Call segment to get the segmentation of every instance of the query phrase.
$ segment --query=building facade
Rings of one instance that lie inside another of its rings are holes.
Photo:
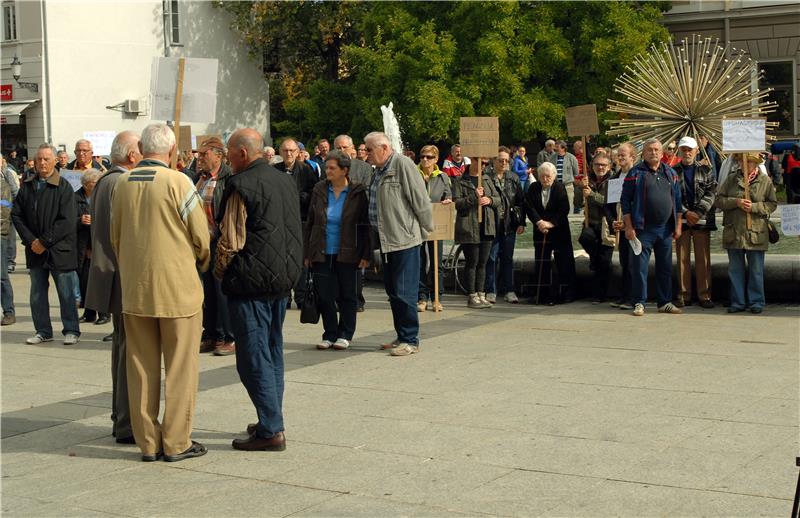
[[[755,87],[760,89],[773,88],[768,100],[776,102],[779,107],[776,113],[768,115],[769,120],[778,122],[777,138],[792,138],[800,135],[800,113],[797,108],[800,103],[800,3],[796,0],[728,0],[724,1],[692,0],[688,1],[674,1],[671,10],[664,15],[663,22],[676,41],[696,34],[719,39],[721,44],[729,43],[733,48],[743,50],[753,59],[757,61],[764,76]]]
[[[230,15],[206,1],[140,0],[134,2],[59,0],[14,1],[3,0],[0,81],[2,85],[2,150],[34,148],[46,141],[72,154],[75,142],[89,132],[139,131],[154,121],[150,117],[152,60],[159,56],[202,58],[216,58],[218,63],[216,119],[213,123],[190,123],[193,135],[218,134],[226,136],[240,126],[255,127],[268,138],[269,120],[268,87],[261,70],[261,59],[251,59],[246,48],[230,28]],[[18,81],[13,78],[12,60],[16,57],[21,66]]]

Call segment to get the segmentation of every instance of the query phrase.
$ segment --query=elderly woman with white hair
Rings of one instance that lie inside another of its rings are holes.
[[[80,307],[84,308],[84,312],[79,322],[94,322],[99,325],[110,322],[110,315],[102,313],[98,316],[95,310],[84,307],[87,291],[88,280],[91,263],[91,197],[97,182],[104,173],[97,169],[91,168],[84,171],[81,177],[82,187],[75,192],[78,218],[77,223],[77,235],[76,248],[78,263],[77,273],[80,297]]]

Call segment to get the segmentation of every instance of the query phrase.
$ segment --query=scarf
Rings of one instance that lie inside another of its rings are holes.
[[[760,173],[759,167],[757,165],[754,170],[749,173],[748,178],[748,185],[753,183],[753,181],[757,178]]]

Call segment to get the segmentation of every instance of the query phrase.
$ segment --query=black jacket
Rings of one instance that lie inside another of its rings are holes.
[[[555,246],[571,244],[571,234],[568,220],[569,204],[566,188],[563,183],[555,182],[551,187],[549,199],[546,208],[542,203],[542,186],[541,182],[535,182],[528,189],[525,195],[525,209],[527,217],[534,223],[534,242],[541,242],[543,235],[535,224],[542,219],[555,225],[549,232],[546,239]]]
[[[77,211],[74,191],[71,185],[59,175],[58,171],[54,171],[42,188],[37,193],[35,184],[39,176],[31,176],[23,182],[12,209],[12,219],[22,241],[26,248],[26,260],[28,268],[41,267],[54,270],[64,271],[75,270],[77,266],[76,245],[76,229]],[[41,254],[35,254],[31,249],[31,243],[38,238],[47,250]]]
[[[287,296],[299,277],[302,265],[302,232],[298,196],[294,181],[284,172],[279,171],[261,158],[254,161],[245,169],[229,178],[221,204],[221,209],[217,217],[219,223],[222,219],[228,199],[233,192],[239,193],[244,202],[247,212],[245,246],[232,260],[223,277],[222,290],[226,295],[253,298],[279,298]]]
[[[307,220],[309,207],[313,190],[319,179],[317,175],[310,166],[297,159],[290,171],[287,171],[285,162],[274,165],[278,170],[288,174],[293,177],[299,196],[301,219],[304,223]]]
[[[516,232],[518,226],[526,226],[526,220],[523,207],[524,203],[524,193],[520,183],[519,176],[510,170],[505,172],[502,187],[493,168],[489,175],[493,182],[502,199],[502,211],[498,223],[498,227],[506,234]]]
[[[337,256],[337,262],[346,263],[358,263],[361,259],[369,260],[371,256],[368,213],[368,200],[365,185],[352,182],[348,185],[349,189],[343,205],[339,252]],[[304,227],[304,256],[314,262],[323,262],[325,258],[327,222],[328,196],[329,182],[325,180],[317,183],[313,192],[307,221]]]
[[[77,220],[76,233],[76,257],[79,268],[86,259],[86,253],[87,249],[91,249],[91,225],[84,225],[81,221],[81,215],[90,215],[90,202],[83,187],[75,192]]]

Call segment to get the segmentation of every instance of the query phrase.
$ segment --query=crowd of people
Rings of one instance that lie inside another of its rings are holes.
[[[777,209],[776,192],[758,153],[721,161],[708,143],[687,136],[671,144],[647,139],[640,150],[630,143],[584,151],[583,143],[548,140],[531,164],[524,147],[499,147],[495,158],[479,163],[464,156],[456,143],[442,161],[439,147],[426,144],[417,155],[396,152],[385,134],[373,131],[357,146],[348,134],[318,141],[311,156],[299,139],[284,137],[275,152],[254,129],[238,129],[225,143],[218,137],[207,138],[174,169],[169,166],[178,155],[173,131],[164,124],[151,124],[140,134],[126,130],[115,137],[108,160],[93,156],[91,141],[78,140],[74,160],[45,143],[36,150],[32,171],[18,175],[11,160],[3,163],[2,202],[2,325],[15,323],[10,257],[15,229],[24,245],[31,282],[30,301],[35,333],[26,343],[37,344],[53,340],[48,294],[49,278],[56,284],[65,346],[80,340],[80,322],[111,323],[113,401],[112,432],[118,442],[139,445],[143,461],[176,461],[206,454],[205,446],[190,439],[198,375],[198,352],[236,356],[237,371],[256,411],[258,421],[247,426],[247,438],[233,440],[234,449],[272,451],[285,449],[283,414],[283,323],[288,309],[313,301],[321,316],[323,332],[316,349],[348,349],[356,336],[357,314],[366,310],[363,289],[365,269],[379,262],[393,317],[394,338],[379,346],[393,356],[408,356],[420,352],[419,312],[443,310],[436,258],[443,259],[442,242],[425,241],[433,226],[433,204],[453,204],[455,237],[464,254],[464,284],[468,308],[485,309],[495,306],[499,296],[516,305],[514,254],[517,238],[532,226],[534,254],[532,304],[571,303],[576,297],[576,268],[569,214],[584,212],[579,242],[590,257],[592,302],[608,302],[615,249],[622,269],[617,296],[610,303],[639,317],[645,313],[650,256],[655,255],[655,296],[657,311],[675,315],[692,302],[694,273],[698,305],[712,309],[710,233],[717,230],[715,212],[722,213],[722,243],[729,256],[730,312],[763,312],[764,254],[769,245],[769,215]],[[159,422],[161,357],[165,366],[165,413]],[[76,191],[59,171],[81,171],[81,187]],[[623,182],[619,201],[608,201],[610,179]],[[672,251],[675,242],[679,293],[672,294]],[[800,146],[790,158],[800,160]]]

